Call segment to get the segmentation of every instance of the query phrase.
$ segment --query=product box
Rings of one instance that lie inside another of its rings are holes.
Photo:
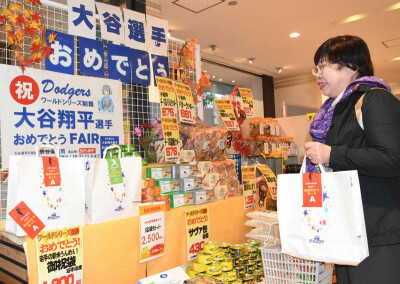
[[[152,201],[154,196],[162,194],[161,193],[161,188],[158,186],[154,187],[148,188],[142,188],[142,202],[147,202]]]
[[[193,195],[191,192],[189,193],[176,192],[173,192],[169,193],[170,198],[170,202],[171,208],[176,208],[188,205],[193,205]]]
[[[164,201],[165,203],[165,209],[166,211],[170,211],[171,207],[170,202],[170,195],[168,194],[163,194],[155,196],[153,198],[154,203],[155,202],[160,201]]]
[[[196,165],[175,165],[177,166],[172,166],[172,178],[174,179],[178,179],[187,177],[192,176],[200,176],[200,173]]]
[[[171,179],[172,175],[171,174],[171,166],[165,166],[161,167],[150,167],[146,168],[146,178],[162,179],[165,178]]]
[[[213,189],[218,185],[219,181],[219,174],[217,173],[208,173],[210,174],[206,174],[203,178],[203,188],[206,189]]]
[[[180,184],[178,180],[170,179],[157,179],[156,182],[156,186],[158,186],[161,188],[161,192],[164,193],[166,193],[174,191],[179,190],[179,184]]]
[[[197,189],[202,189],[203,187],[203,182],[201,177],[192,176],[188,176],[190,177],[187,177],[179,179],[180,186],[179,189],[181,191],[189,191]]]
[[[171,269],[155,275],[142,279],[139,280],[138,284],[155,284],[153,283],[161,284],[180,283],[184,283],[185,280],[190,279],[190,278],[181,267],[177,267],[172,269]]]
[[[193,204],[196,205],[203,204],[205,203],[214,201],[214,195],[213,191],[211,190],[195,190],[191,192],[193,195]],[[210,194],[211,191],[213,194]]]
[[[156,186],[155,179],[153,178],[148,178],[146,179],[142,179],[142,188],[147,188],[154,187]]]
[[[200,161],[196,163],[198,164],[197,165],[198,169],[200,175],[203,176],[207,174],[212,173],[214,172],[211,161]]]
[[[182,163],[196,164],[196,160],[195,151],[193,150],[183,150],[183,148],[180,152],[180,156],[179,161]]]
[[[226,185],[219,185],[214,188],[215,199],[217,200],[221,200],[228,199],[228,193],[229,193],[228,189]]]

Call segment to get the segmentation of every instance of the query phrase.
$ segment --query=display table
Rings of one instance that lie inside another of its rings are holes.
[[[136,283],[140,279],[157,273],[187,263],[186,248],[185,218],[184,213],[187,209],[207,206],[209,210],[210,224],[209,240],[220,242],[241,243],[246,241],[245,234],[250,231],[249,227],[244,226],[244,222],[248,219],[245,214],[252,209],[245,211],[243,207],[243,196],[201,205],[176,208],[166,213],[165,254],[161,257],[142,264],[139,263],[140,240],[139,229],[139,217],[134,217],[122,220],[92,225],[86,225],[83,229],[84,264],[84,283],[108,283],[129,284]],[[29,273],[29,283],[38,284],[36,241],[27,237],[24,245],[27,261],[27,266]],[[25,283],[12,278],[0,269],[0,281],[7,283]],[[6,271],[14,271],[12,267],[19,266],[12,262],[3,260],[0,267]],[[6,252],[4,246],[0,246],[0,253],[12,258],[9,245]],[[4,220],[0,229],[4,232]]]

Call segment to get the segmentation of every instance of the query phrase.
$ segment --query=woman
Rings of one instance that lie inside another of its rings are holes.
[[[375,77],[368,47],[360,37],[346,35],[332,38],[323,43],[315,53],[314,60],[316,67],[313,72],[323,94],[329,97],[317,113],[310,127],[310,133],[314,142],[306,142],[307,170],[316,171],[315,164],[328,164],[333,171],[358,170],[370,256],[356,267],[350,266],[336,265],[336,270],[338,283],[382,283],[386,284],[400,283],[400,101],[391,94],[389,86],[383,81]],[[360,115],[357,121],[356,109],[361,107]]]

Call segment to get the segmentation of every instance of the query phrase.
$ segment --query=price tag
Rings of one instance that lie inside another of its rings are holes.
[[[161,116],[164,117],[177,117],[177,103],[173,81],[169,79],[161,77],[156,77],[157,85],[158,91],[159,89],[160,100]]]
[[[176,83],[178,82],[173,82],[175,89],[178,103],[179,115],[179,119],[181,122],[192,123],[190,124],[195,124],[195,107],[192,93],[190,87],[184,84]]]
[[[83,283],[83,241],[82,226],[75,226],[49,231],[43,231],[36,237],[36,243],[38,258],[38,283],[46,284],[63,283],[78,284]]]
[[[140,264],[147,261],[164,255],[165,239],[165,206],[164,202],[157,202],[150,205],[140,205],[139,209],[140,215],[140,232],[141,236],[140,241]]]
[[[216,105],[220,115],[224,123],[228,130],[233,131],[240,131],[240,129],[234,113],[234,111],[230,100],[228,99],[216,99],[214,101]]]
[[[179,132],[177,118],[171,117],[162,117],[161,120],[164,138],[165,145],[164,149],[165,153],[165,161],[168,162],[174,162],[178,160],[180,155],[179,140]]]
[[[243,104],[243,108],[245,112],[247,117],[252,117],[254,112],[253,109],[254,105],[253,104],[253,99],[251,89],[242,88],[238,88],[239,91],[242,98]]]
[[[185,211],[186,232],[187,244],[187,260],[189,261],[197,258],[197,254],[199,251],[203,251],[203,246],[204,242],[209,241],[209,211],[208,207],[204,207],[200,208],[192,209]]]
[[[242,167],[242,181],[243,187],[244,205],[244,210],[255,207],[256,184],[255,179],[255,169],[254,165],[249,167]]]

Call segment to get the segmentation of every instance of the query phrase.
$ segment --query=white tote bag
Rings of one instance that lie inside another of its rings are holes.
[[[100,159],[87,159],[86,164],[86,215],[85,222],[88,224],[93,224],[111,221],[131,217],[139,215],[138,204],[141,200],[141,191],[142,163],[140,157],[127,157],[121,158],[121,149],[117,146],[110,146],[104,150],[104,158],[106,155],[107,151],[113,148],[118,148],[118,157],[122,174],[122,182],[113,184],[110,177],[109,165],[106,158]],[[118,161],[114,161],[111,165]]]
[[[320,166],[323,172],[315,175],[306,172],[303,181],[303,171],[305,167],[305,160],[300,174],[283,174],[278,176],[278,198],[277,202],[282,252],[292,256],[315,261],[356,266],[369,255],[359,180],[357,171],[327,172]],[[320,175],[321,186],[322,190],[318,190],[318,174]],[[303,182],[307,184],[303,190]]]
[[[79,225],[84,225],[85,211],[85,164],[83,159],[79,158],[73,158],[59,157],[59,152],[58,147],[52,146],[42,146],[36,148],[37,156],[10,156],[9,167],[9,177],[7,203],[6,231],[19,236],[25,236],[26,234],[18,224],[7,214],[18,205],[22,200],[45,225],[44,230],[50,230]],[[54,148],[58,160],[60,181],[49,186],[45,184],[44,161],[39,155],[41,148]]]

